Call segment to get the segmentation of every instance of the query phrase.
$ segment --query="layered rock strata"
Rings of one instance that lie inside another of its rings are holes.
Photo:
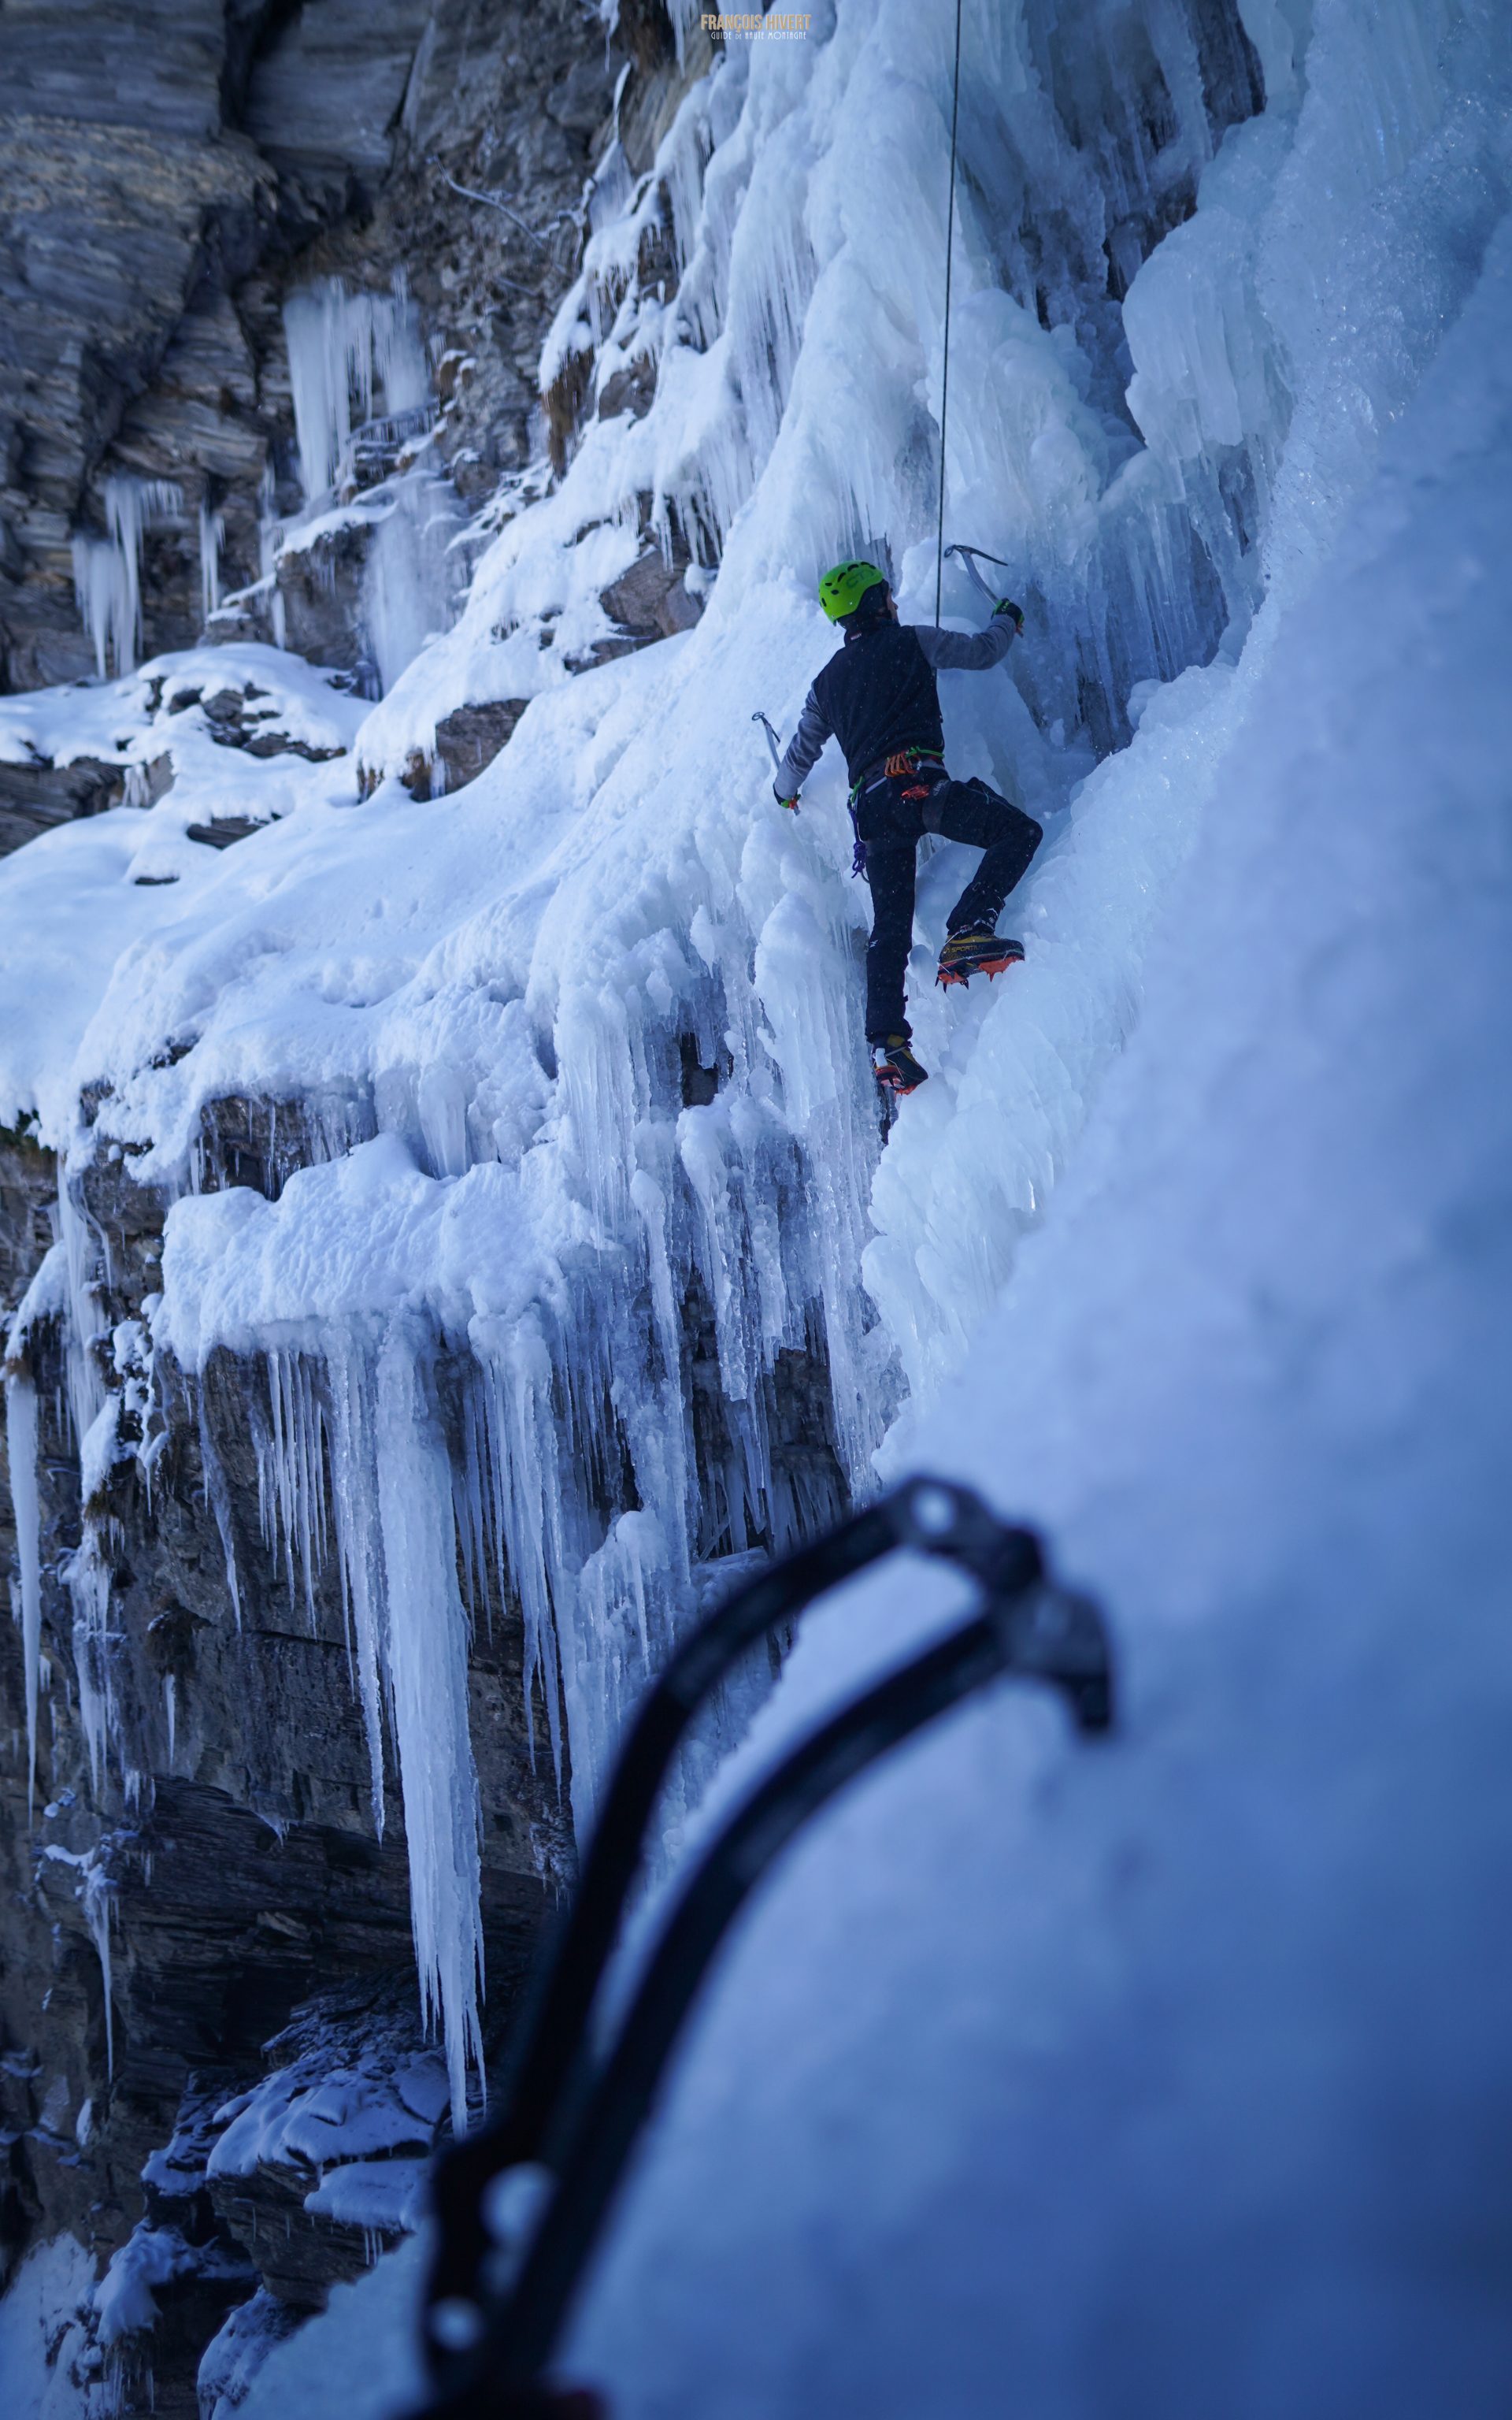
[[[436,353],[465,362],[439,444],[465,499],[489,493],[502,469],[527,460],[542,334],[576,261],[583,185],[623,60],[568,0],[224,0],[122,11],[108,0],[71,12],[62,58],[53,9],[24,0],[0,24],[0,687],[16,690],[87,676],[97,661],[75,598],[74,539],[110,534],[113,481],[158,491],[140,534],[140,653],[187,644],[201,626],[206,517],[217,516],[218,588],[227,594],[257,582],[269,489],[285,512],[300,502],[283,303],[294,288],[329,275],[378,291],[407,272]]]

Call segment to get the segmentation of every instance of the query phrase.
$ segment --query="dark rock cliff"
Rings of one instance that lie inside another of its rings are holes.
[[[557,0],[155,0],[129,8],[102,0],[69,10],[66,41],[50,0],[9,0],[0,17],[0,688],[21,689],[87,675],[95,659],[74,599],[73,537],[106,533],[109,478],[170,483],[178,500],[154,515],[143,537],[143,648],[189,644],[200,628],[200,509],[222,516],[221,588],[232,592],[258,579],[259,490],[270,473],[285,507],[297,500],[283,301],[291,287],[331,274],[377,289],[405,271],[434,352],[468,362],[440,442],[467,498],[528,458],[541,334],[576,259],[581,191],[621,65],[594,12]]]
[[[162,1369],[153,1419],[163,1437],[148,1479],[134,1456],[116,1463],[85,1525],[61,1320],[46,1313],[29,1326],[23,1359],[39,1401],[43,1678],[34,1799],[29,1807],[20,1631],[0,1626],[0,1692],[14,1726],[0,1768],[0,2242],[8,2263],[32,2242],[69,2230],[104,2264],[142,2223],[176,2229],[194,2255],[159,2295],[162,2318],[107,2350],[128,2410],[194,2412],[193,2373],[208,2335],[260,2281],[302,2309],[372,2254],[362,2228],[305,2213],[312,2172],[275,2159],[215,2184],[192,2164],[144,2187],[144,2171],[183,2127],[288,2062],[287,2026],[322,2027],[329,2067],[349,2066],[386,2040],[421,2054],[404,1831],[393,1773],[383,1838],[374,1833],[367,1757],[335,1574],[328,1565],[308,1596],[263,1537],[256,1439],[267,1431],[267,1372],[221,1357],[198,1388]],[[518,1611],[497,1597],[480,1610],[471,1667],[472,1735],[482,1799],[488,2040],[496,2047],[535,1931],[572,1868],[571,1822],[550,1766],[528,1749]],[[133,1317],[155,1282],[163,1203],[107,1158],[77,1188],[94,1296],[108,1328]],[[0,1257],[12,1301],[56,1222],[53,1159],[12,1137],[0,1156]],[[80,1546],[101,1559],[100,1621],[80,1614]],[[429,2149],[440,2106],[412,2128],[411,2151]],[[16,1538],[6,1501],[0,1557],[16,1571]],[[285,1171],[298,1155],[298,1120],[285,1118]],[[239,1581],[233,1604],[225,1542]]]

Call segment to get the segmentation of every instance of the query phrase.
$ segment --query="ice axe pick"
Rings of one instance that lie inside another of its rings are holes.
[[[994,605],[997,601],[994,592],[977,567],[976,557],[992,562],[1006,569],[1012,568],[1004,560],[992,555],[985,551],[965,544],[954,543],[943,550],[947,558],[953,555],[961,558],[967,573],[984,598]]]
[[[763,724],[774,767],[779,769],[781,762],[781,752],[779,736],[769,720],[762,710],[758,709],[752,715],[751,720]]]

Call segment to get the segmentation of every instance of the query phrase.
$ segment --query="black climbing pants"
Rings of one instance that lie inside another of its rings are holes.
[[[914,774],[875,780],[865,786],[856,800],[856,818],[872,900],[873,921],[867,963],[867,1036],[870,1043],[911,1032],[904,1009],[904,973],[913,935],[917,846],[926,831],[984,849],[983,859],[947,920],[949,933],[995,926],[1004,903],[1027,868],[1042,836],[1042,827],[980,781],[955,782],[938,768],[921,767]]]

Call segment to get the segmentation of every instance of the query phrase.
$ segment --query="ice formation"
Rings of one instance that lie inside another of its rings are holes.
[[[107,1833],[95,1846],[85,1852],[72,1852],[56,1843],[45,1843],[39,1853],[42,1862],[58,1863],[76,1870],[75,1895],[83,1903],[85,1924],[100,1964],[105,2034],[107,2082],[114,2079],[114,2024],[112,1931],[115,1905],[115,1885],[110,1872],[110,1859],[120,1836]]]
[[[207,626],[221,606],[220,557],[224,539],[224,516],[206,499],[201,502],[198,520],[201,577],[201,605],[203,620]]]
[[[386,693],[431,639],[444,632],[452,620],[463,580],[460,561],[453,549],[466,523],[453,488],[422,459],[390,483],[391,507],[379,522],[364,584],[364,622],[381,691]]]
[[[23,1373],[6,1381],[8,1474],[18,1545],[20,1599],[15,1607],[23,1635],[27,1755],[27,1802],[29,1813],[35,1799],[37,1732],[40,1651],[41,1599],[38,1470],[38,1420],[36,1389],[29,1376]]]
[[[1230,1602],[1325,1629],[1347,1564],[1286,1443],[1293,1422],[1342,1486],[1357,1452],[1288,1389],[1292,1363],[1354,1437],[1359,1389],[1307,1357],[1328,1303],[1292,1298],[1310,1197],[1288,1103],[1327,1163],[1327,1124],[1305,1022],[1281,1013],[1281,963],[1337,1055],[1379,1075],[1379,1030],[1416,1070],[1440,1065],[1441,1025],[1402,1032],[1358,897],[1384,914],[1361,778],[1332,800],[1287,751],[1323,747],[1335,690],[1356,775],[1389,657],[1355,636],[1375,562],[1404,656],[1433,652],[1487,557],[1463,502],[1504,411],[1509,45],[1497,7],[1246,0],[1238,21],[1162,0],[1078,11],[967,0],[945,528],[1004,557],[1029,625],[1010,676],[944,682],[949,755],[1040,815],[1048,839],[1019,899],[1024,968],[963,1008],[926,982],[963,855],[937,847],[919,883],[917,1038],[933,1078],[880,1148],[857,1011],[865,918],[832,754],[793,820],[776,812],[752,707],[790,723],[830,640],[811,594],[829,559],[886,537],[906,620],[933,608],[950,11],[842,0],[804,40],[736,42],[686,99],[647,178],[605,163],[582,272],[548,345],[546,384],[579,409],[560,477],[535,473],[498,501],[455,627],[401,635],[367,720],[275,650],[226,650],[285,711],[341,724],[341,759],[235,766],[265,826],[211,865],[184,833],[225,764],[192,711],[176,718],[169,795],[43,837],[0,867],[0,902],[35,939],[0,1043],[0,1120],[29,1110],[66,1157],[130,1143],[139,1179],[174,1189],[152,1342],[193,1378],[223,1346],[269,1370],[269,1537],[301,1589],[327,1552],[339,1560],[381,1821],[384,1724],[397,1750],[423,1992],[441,2016],[454,2107],[477,2048],[477,1801],[466,1717],[467,1575],[489,1568],[524,1610],[529,1704],[584,1822],[625,1710],[719,1565],[784,1546],[907,1458],[940,1457],[1057,1526],[1179,1694],[1163,1638]],[[774,1931],[723,2070],[711,2053],[580,2342],[649,2411],[656,2332],[687,2347],[677,2409],[748,2410],[699,2321],[692,2271],[763,2376],[766,2409],[822,2408],[824,2313],[780,2247],[784,2195],[737,2111],[799,1987]],[[1079,1988],[1019,1853],[1056,1856],[1016,1799],[1002,1854],[1029,1916],[1008,1919],[980,1860],[1011,1760],[1061,1777],[1034,1718],[992,1709],[971,1730],[958,1774],[921,1755],[914,1837],[880,1817],[866,1886],[891,1919],[897,1887],[969,1913],[967,2009],[1021,2009],[1025,2057]],[[861,2042],[867,2123],[837,2085],[832,2112],[872,2269],[846,2275],[869,2410],[984,2410],[980,2337],[955,2327],[949,2267],[980,2285],[959,2205],[934,2211],[925,2284],[953,2367],[940,2398],[899,2359],[871,2286],[915,2254],[920,2149],[889,2099],[889,2047],[929,2021],[882,1918],[863,1937],[871,2016],[835,1986],[825,2021]],[[305,490],[326,496],[358,401],[397,410],[410,339],[328,289],[290,317]],[[234,1093],[329,1105],[331,1148],[270,1199],[193,1186],[205,1104]],[[528,700],[507,748],[465,790],[418,806],[397,779],[460,704]],[[655,549],[706,604],[698,627],[621,655],[605,592]],[[1082,2412],[1038,2247],[1003,2304],[1046,2380],[1043,2412]],[[821,2242],[843,2239],[825,2178],[803,2158],[804,2060],[764,2088]],[[95,1242],[64,1218],[79,1430],[90,1429]],[[74,703],[143,763],[165,745],[164,706],[131,681]],[[759,2345],[730,2318],[728,2277],[762,2234],[790,2323]],[[797,1362],[822,1397],[825,1450],[795,1471],[773,1442],[778,1382]],[[1407,1264],[1423,1241],[1370,1135],[1359,1221]],[[1329,1264],[1365,1383],[1402,1415],[1343,1248]],[[1459,591],[1412,499],[1443,464],[1466,564]],[[1453,778],[1475,853],[1492,743],[1462,700],[1468,739]],[[772,1719],[795,1720],[861,1652],[798,1658]],[[696,1427],[687,1396],[695,1309],[713,1338],[718,1417]],[[1060,2147],[1010,2112],[1002,2175],[1052,2175]],[[1405,797],[1377,766],[1401,897],[1417,897]],[[0,751],[58,721],[58,700],[0,701]],[[1095,1900],[1105,1850],[1090,1818],[1057,1883]],[[1158,1831],[1182,1792],[1159,1775],[1119,1819]],[[700,2124],[752,2188],[722,2198],[689,2131]],[[109,1570],[83,1559],[73,1581],[87,1635]],[[793,1901],[806,1957],[824,1958],[820,1896]],[[615,379],[652,364],[650,408],[615,410]],[[935,2113],[949,2144],[972,2131],[966,2088]],[[1183,1295],[1165,1236],[1184,1237],[1203,1303]],[[932,2030],[944,2078],[982,2045]],[[1475,1215],[1446,1176],[1421,1218]],[[949,570],[946,617],[979,618],[968,583]],[[60,972],[45,1025],[28,1013],[41,966]],[[111,1086],[88,1134],[75,1121],[82,1083]],[[463,1408],[453,1455],[437,1408],[443,1380]],[[155,668],[186,689],[209,675],[193,656]],[[1390,432],[1396,483],[1367,507]],[[1053,2202],[1060,2243],[1086,2215]]]
[[[141,642],[141,557],[144,534],[155,524],[177,520],[184,508],[181,489],[172,482],[116,473],[104,481],[104,503],[109,536],[101,541],[81,534],[72,542],[75,598],[94,646],[99,677],[103,680],[111,664],[118,675],[132,672]]]
[[[418,312],[399,279],[391,296],[349,291],[338,278],[291,294],[284,311],[301,480],[308,506],[316,504],[330,493],[355,433],[380,417],[391,423],[421,419],[430,393],[429,365],[421,334]]]

